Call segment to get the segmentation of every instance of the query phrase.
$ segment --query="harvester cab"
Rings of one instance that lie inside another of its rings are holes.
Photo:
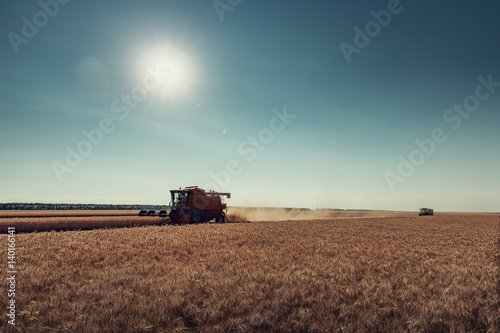
[[[223,201],[224,196],[230,199],[230,193],[225,193],[210,191],[206,191],[195,186],[177,190],[171,190],[171,210],[169,214],[170,221],[173,223],[203,223],[208,222],[214,218],[216,223],[221,223],[225,222],[227,205]]]

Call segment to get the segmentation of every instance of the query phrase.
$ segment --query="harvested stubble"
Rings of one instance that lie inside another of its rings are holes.
[[[15,227],[16,232],[48,231],[69,230],[81,229],[82,230],[100,228],[130,227],[137,225],[158,225],[166,221],[166,218],[152,217],[126,216],[68,216],[64,217],[32,217],[10,218],[4,218],[0,219],[0,233],[6,233],[9,227]]]
[[[497,269],[495,261],[498,220],[496,216],[463,216],[450,216],[323,220],[175,226],[22,234],[15,239],[18,246],[17,328],[29,332],[41,332],[50,330],[124,332],[218,331],[373,332],[479,332],[496,331],[495,323],[499,318],[496,288]],[[6,327],[6,316],[1,316],[1,326]],[[5,309],[6,303],[2,296],[0,306]]]
[[[34,218],[41,217],[65,217],[88,216],[137,216],[140,210],[0,210],[0,218],[13,218],[30,217]]]

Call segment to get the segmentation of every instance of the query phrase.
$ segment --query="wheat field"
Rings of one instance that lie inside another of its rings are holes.
[[[213,224],[174,226],[148,226],[132,228],[16,234],[17,255],[16,326],[8,325],[6,316],[0,317],[1,331],[38,332],[497,332],[499,326],[498,247],[499,215],[440,215],[425,217],[401,217],[253,222],[244,224]],[[7,294],[6,283],[2,283],[2,296]],[[1,297],[0,307],[6,308],[6,299]],[[1,235],[2,244],[7,244],[7,235]],[[6,282],[6,272],[2,270],[1,280]]]

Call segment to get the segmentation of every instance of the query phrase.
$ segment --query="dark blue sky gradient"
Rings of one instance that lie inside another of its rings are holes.
[[[500,192],[499,159],[500,86],[455,130],[442,119],[446,110],[475,92],[479,75],[500,83],[499,4],[494,0],[446,2],[425,0],[401,1],[402,10],[348,64],[339,45],[343,42],[354,45],[355,27],[363,28],[374,19],[369,12],[387,9],[389,1],[244,1],[221,21],[211,1],[69,1],[16,53],[7,35],[12,32],[21,35],[22,17],[31,18],[42,9],[34,0],[4,3],[0,12],[1,45],[0,50],[0,201],[139,203],[168,203],[168,189],[184,186],[214,183],[213,174],[225,169],[228,161],[237,160],[242,170],[221,187],[233,194],[232,205],[391,209],[413,210],[425,205],[449,211],[499,211]],[[156,64],[146,57],[152,54],[180,69],[180,81],[173,81],[174,88],[159,88],[151,93],[123,121],[111,110],[112,101],[136,87]],[[68,146],[74,148],[84,138],[82,131],[97,128],[102,118],[110,118],[115,127],[72,172],[57,176],[53,163],[65,164]],[[417,147],[413,140],[429,139],[434,128],[442,128],[448,137],[409,177],[391,187],[386,174],[398,175],[399,157],[407,159]],[[249,162],[237,147],[268,126],[274,114],[271,110],[285,108],[296,117]],[[178,67],[163,51],[186,62]]]

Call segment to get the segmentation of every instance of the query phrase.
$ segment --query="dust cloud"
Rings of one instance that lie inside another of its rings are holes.
[[[373,210],[351,210],[329,209],[318,209],[314,210],[303,208],[290,208],[248,207],[228,207],[228,221],[240,222],[247,221],[273,221],[296,220],[310,220],[321,219],[344,218],[380,217],[411,216],[418,214],[418,212],[405,212],[395,211]]]

